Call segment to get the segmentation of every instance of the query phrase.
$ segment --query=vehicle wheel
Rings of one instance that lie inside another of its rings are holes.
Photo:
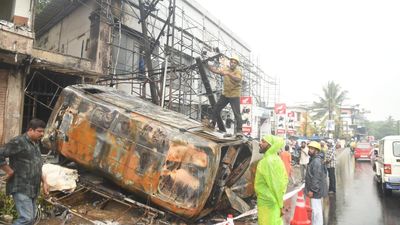
[[[385,196],[390,196],[392,194],[392,190],[391,189],[387,189],[384,182],[379,183],[381,184],[381,188],[382,192]]]

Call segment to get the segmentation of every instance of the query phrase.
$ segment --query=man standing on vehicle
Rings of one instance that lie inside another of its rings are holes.
[[[232,56],[230,59],[230,64],[228,68],[221,68],[209,67],[210,71],[219,75],[223,76],[223,92],[218,101],[214,107],[212,115],[212,125],[215,126],[217,119],[221,117],[221,112],[224,107],[229,103],[231,107],[234,114],[236,125],[236,134],[241,136],[242,132],[242,119],[240,111],[240,101],[242,82],[242,71],[238,68],[239,62],[239,58],[236,56]],[[225,132],[225,130],[221,130],[221,131]]]
[[[28,125],[28,130],[26,133],[16,137],[0,148],[0,167],[6,174],[7,185],[6,186],[6,195],[12,195],[14,200],[17,211],[19,217],[14,221],[14,225],[26,224],[30,225],[34,223],[36,212],[36,200],[40,192],[41,180],[43,183],[43,190],[46,195],[48,194],[48,187],[47,183],[42,175],[42,165],[43,165],[39,143],[44,134],[44,130],[46,125],[42,120],[36,119],[32,119]],[[5,161],[5,157],[9,158],[9,164]]]
[[[336,153],[336,149],[334,145],[333,140],[328,140],[327,143],[328,149],[325,158],[325,163],[327,168],[329,180],[329,193],[335,193],[336,191],[336,184],[335,169],[336,161],[335,157]]]
[[[312,218],[312,225],[323,225],[322,198],[327,196],[327,189],[326,172],[322,154],[321,153],[321,147],[319,143],[313,140],[308,146],[309,150],[309,155],[311,156],[310,161],[307,168],[305,182],[305,192],[307,196],[311,198]]]
[[[270,225],[283,224],[283,220],[282,217],[284,213],[283,204],[283,196],[286,192],[288,181],[288,179],[284,164],[277,153],[283,147],[284,143],[283,138],[271,135],[265,135],[262,139],[259,145],[260,147],[260,153],[266,153],[258,163],[255,178],[255,191],[257,195],[258,223],[260,225]]]

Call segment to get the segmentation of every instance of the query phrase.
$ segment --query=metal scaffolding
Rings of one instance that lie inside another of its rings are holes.
[[[195,19],[185,12],[184,7],[176,5],[176,0],[162,2],[155,0],[148,1],[142,0],[123,0],[119,1],[97,0],[100,7],[99,13],[113,26],[113,40],[110,44],[114,47],[112,65],[109,73],[97,82],[110,85],[118,85],[129,84],[131,93],[150,100],[154,103],[179,112],[198,120],[202,118],[202,113],[207,113],[208,101],[195,61],[195,57],[200,57],[204,60],[216,54],[226,55],[237,54],[241,59],[241,65],[244,77],[242,96],[253,96],[257,105],[263,107],[271,107],[278,100],[279,92],[279,84],[276,78],[270,76],[263,72],[259,65],[251,60],[249,55],[244,55],[232,48],[232,44],[225,41],[221,32],[227,32],[222,29],[216,33],[208,31],[203,21]],[[133,67],[122,71],[119,62],[122,51],[132,51]],[[121,38],[125,38],[123,33],[140,37],[138,42],[133,44],[130,49],[121,43]],[[214,87],[214,93],[218,95],[222,92],[222,78],[209,73]],[[141,28],[141,33],[128,27],[127,21],[139,21]]]

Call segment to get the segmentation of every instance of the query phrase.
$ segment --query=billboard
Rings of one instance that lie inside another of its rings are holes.
[[[253,112],[252,103],[252,97],[250,96],[243,96],[241,97],[240,98],[240,109],[243,121],[242,132],[247,135],[252,133],[252,125],[253,127],[252,120],[252,110]]]
[[[296,133],[295,128],[295,112],[291,111],[287,113],[287,133],[290,135],[294,135]]]
[[[274,109],[276,116],[276,134],[280,135],[284,135],[286,132],[286,104],[282,103],[276,103]]]

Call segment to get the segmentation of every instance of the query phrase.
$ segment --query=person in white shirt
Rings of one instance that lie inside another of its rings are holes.
[[[305,180],[305,174],[307,166],[307,165],[309,162],[309,158],[308,151],[309,151],[305,141],[303,141],[301,142],[300,153],[300,163],[299,161],[300,166],[300,170],[302,181],[303,183]]]

